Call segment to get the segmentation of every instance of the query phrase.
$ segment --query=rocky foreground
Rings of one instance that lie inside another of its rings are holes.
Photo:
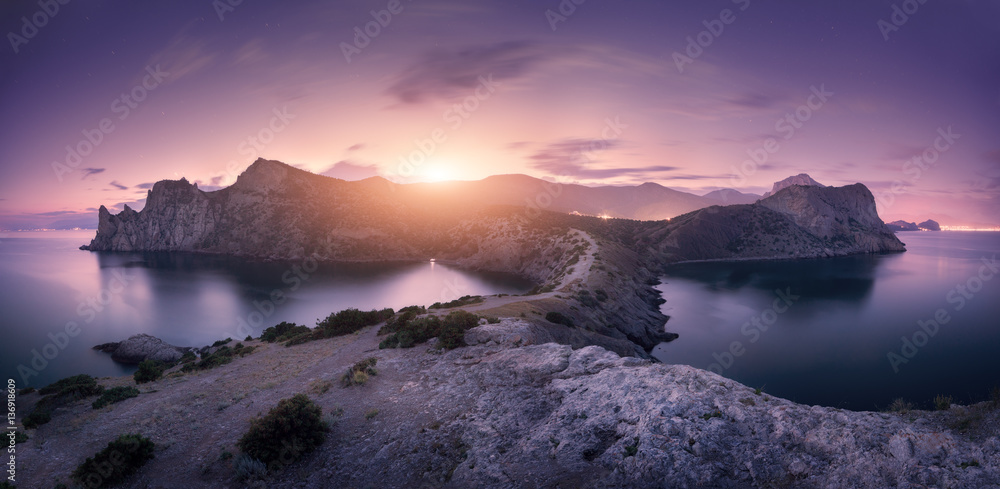
[[[577,349],[550,343],[536,345],[532,325],[518,318],[467,331],[466,346],[444,353],[431,343],[410,349],[377,349],[376,325],[353,335],[287,347],[253,341],[259,350],[228,365],[204,372],[171,375],[141,387],[141,396],[94,411],[86,401],[56,411],[52,422],[29,432],[31,440],[19,447],[19,487],[49,487],[69,481],[69,472],[87,456],[121,433],[139,432],[156,442],[155,457],[123,486],[135,488],[190,488],[459,487],[595,487],[786,487],[791,488],[1000,487],[1000,410],[996,405],[952,406],[948,411],[892,413],[860,412],[794,404],[696,368],[657,364],[632,357],[622,357],[596,346]],[[238,481],[230,454],[253,418],[298,392],[311,396],[335,424],[324,445],[262,480]],[[337,380],[355,361],[376,356],[378,373],[362,386],[342,387]],[[131,378],[101,380],[106,385],[131,385]],[[38,394],[22,395],[22,402],[31,403]]]

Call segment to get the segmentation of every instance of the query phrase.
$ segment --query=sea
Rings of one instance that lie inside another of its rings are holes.
[[[1000,232],[898,232],[907,252],[820,259],[689,263],[671,267],[657,287],[666,301],[660,310],[670,317],[665,330],[679,334],[678,340],[658,345],[652,354],[663,363],[682,364],[707,369],[767,393],[801,403],[853,410],[882,410],[898,398],[924,409],[932,408],[936,398],[962,404],[986,400],[1000,382]]]
[[[511,274],[470,271],[435,261],[388,263],[318,263],[312,260],[266,262],[214,255],[181,253],[111,253],[80,251],[80,245],[90,243],[95,231],[10,232],[0,236],[0,368],[5,379],[14,379],[18,388],[43,386],[61,378],[82,373],[98,376],[128,375],[136,368],[112,362],[109,355],[92,349],[94,345],[122,340],[139,333],[151,334],[173,345],[200,347],[228,337],[241,340],[249,334],[258,337],[263,329],[284,321],[311,326],[335,311],[353,307],[365,310],[446,302],[465,295],[525,293],[535,285]]]

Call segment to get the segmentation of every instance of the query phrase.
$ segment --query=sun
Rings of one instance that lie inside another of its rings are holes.
[[[425,179],[429,182],[440,182],[453,179],[452,175],[448,168],[442,165],[435,165],[433,166],[429,166],[424,173]]]

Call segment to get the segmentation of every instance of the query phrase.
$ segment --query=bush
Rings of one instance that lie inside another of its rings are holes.
[[[438,302],[431,305],[428,309],[441,309],[459,307],[483,302],[486,300],[481,296],[474,296],[466,295],[452,301],[444,303]]]
[[[217,347],[222,346],[231,342],[233,338],[225,338],[227,339],[215,341],[212,345],[212,347]]]
[[[298,335],[304,330],[307,332],[312,330],[305,326],[299,326],[294,323],[283,322],[264,330],[261,336],[261,340],[271,343],[278,341],[278,342],[286,340]]]
[[[569,327],[575,327],[572,319],[558,312],[553,311],[546,313],[545,319],[550,322],[557,324],[561,324],[565,325]]]
[[[25,432],[18,430],[14,432],[14,440],[15,444],[20,444],[25,442],[29,440],[29,438]]]
[[[140,384],[155,381],[162,377],[164,366],[154,360],[146,359],[139,364],[138,369],[133,376],[136,384]]]
[[[417,318],[410,312],[404,313],[385,325],[380,332],[388,331],[392,333],[379,344],[379,349],[390,348],[409,348],[435,337],[440,339],[442,347],[451,349],[464,345],[464,332],[478,325],[479,317],[464,310],[457,310],[448,314],[443,321],[438,316],[430,316]]]
[[[197,355],[193,351],[189,350],[181,356],[180,362],[185,364],[193,362],[197,360]]]
[[[245,454],[240,454],[234,461],[233,465],[237,478],[242,481],[253,480],[260,480],[265,478],[267,471],[266,465],[262,462],[251,457]]]
[[[92,403],[93,409],[99,409],[109,404],[117,403],[138,396],[140,392],[135,387],[127,386],[122,386],[120,387],[115,387],[105,390],[99,398]]]
[[[100,394],[103,388],[99,386],[94,378],[89,375],[83,374],[65,378],[40,389],[39,392],[42,395],[48,395],[69,396],[75,399],[79,399],[93,395]]]
[[[23,419],[22,423],[25,428],[32,429],[51,421],[51,413],[58,407],[86,397],[101,394],[104,388],[97,384],[97,380],[88,375],[82,374],[77,376],[67,377],[42,388],[38,392],[44,396],[36,404],[32,412]]]
[[[223,346],[211,354],[203,355],[201,360],[197,363],[193,362],[186,363],[182,369],[183,372],[188,372],[196,370],[206,370],[230,363],[237,357],[242,357],[251,353],[255,350],[255,347],[248,347],[238,342],[234,347]]]
[[[370,376],[378,375],[375,366],[377,363],[377,358],[373,357],[369,357],[356,363],[343,375],[342,380],[344,387],[349,387],[353,385],[364,385],[368,380]]]
[[[403,308],[398,311],[398,313],[404,313],[411,312],[416,315],[425,314],[428,310],[423,306],[412,305],[414,306],[408,306]]]
[[[350,308],[330,315],[325,319],[318,322],[317,326],[323,331],[324,337],[331,337],[340,336],[352,333],[368,326],[374,325],[387,320],[393,317],[395,313],[393,309],[389,308],[364,312],[354,308]]]
[[[950,409],[952,402],[952,396],[937,395],[934,400],[935,410],[946,410]]]
[[[242,436],[238,443],[240,450],[246,455],[261,462],[274,472],[284,463],[291,463],[303,454],[311,451],[322,444],[325,439],[328,428],[322,420],[322,410],[304,394],[298,394],[291,398],[282,400],[263,417],[254,419],[247,433]]]
[[[465,345],[464,339],[464,335],[466,331],[477,326],[479,321],[478,316],[463,310],[450,312],[443,322],[439,337],[442,347],[448,349],[452,349]]]
[[[149,439],[137,434],[126,434],[120,436],[91,458],[87,458],[72,474],[72,478],[81,485],[92,488],[112,487],[123,482],[131,475],[140,469],[146,462],[154,457],[153,453],[155,446]]]
[[[51,414],[47,411],[41,411],[35,410],[22,419],[22,425],[27,429],[34,429],[43,424],[45,424],[51,421]]]

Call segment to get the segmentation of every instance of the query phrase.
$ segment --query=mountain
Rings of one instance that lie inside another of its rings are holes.
[[[588,187],[554,184],[521,175],[495,177],[476,182],[397,185],[376,176],[356,183],[317,175],[277,162],[258,159],[229,187],[208,193],[183,179],[157,182],[148,193],[146,206],[140,213],[127,207],[115,216],[101,206],[97,233],[85,251],[169,251],[215,253],[271,260],[370,261],[425,261],[432,257],[473,269],[513,273],[535,281],[541,290],[559,291],[562,296],[527,298],[523,301],[546,301],[543,310],[560,312],[582,328],[543,322],[550,334],[561,342],[578,346],[596,344],[620,353],[641,355],[665,339],[659,294],[652,288],[660,266],[677,261],[713,259],[815,257],[903,250],[903,246],[876,215],[873,195],[861,184],[838,188],[793,185],[755,203],[701,208],[667,221],[608,219],[570,214],[569,209],[583,213],[654,213],[679,203],[695,206],[698,197],[651,184],[629,187]],[[563,280],[592,269],[598,271],[585,279]],[[592,294],[600,289],[606,300],[595,301]]]
[[[919,229],[927,231],[941,231],[940,224],[933,220],[928,219],[928,220],[922,222],[917,225]]]
[[[918,231],[919,229],[916,223],[903,221],[904,220],[897,220],[890,223],[887,223],[887,225],[891,230],[895,232],[904,231]]]
[[[901,220],[894,221],[886,225],[894,232],[905,231],[941,231],[940,224],[933,220],[929,219],[918,224]]]
[[[771,191],[765,193],[761,198],[766,198],[777,193],[779,191],[790,186],[795,185],[809,186],[824,187],[824,185],[813,180],[808,174],[802,173],[797,175],[789,177],[783,180],[774,183]]]
[[[734,189],[725,188],[713,191],[702,196],[706,199],[712,200],[717,205],[746,204],[752,204],[761,198],[760,194],[744,193]]]
[[[479,181],[411,184],[397,186],[404,193],[424,194],[441,192],[442,185],[446,186],[450,198],[457,203],[473,202],[489,205],[501,205],[524,206],[557,212],[645,220],[660,220],[669,218],[718,203],[710,199],[672,189],[653,183],[646,183],[636,186],[609,186],[591,187],[575,184],[551,182],[519,174],[491,176]]]
[[[651,223],[636,234],[640,245],[650,250],[661,263],[697,260],[790,258],[836,256],[906,250],[904,246],[878,216],[873,195],[863,184],[855,184],[838,188],[794,185],[781,189],[775,194],[749,205],[715,206],[695,211],[663,223]]]

